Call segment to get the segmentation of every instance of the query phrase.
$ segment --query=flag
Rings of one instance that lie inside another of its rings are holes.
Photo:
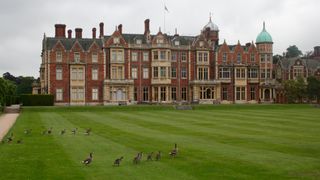
[[[169,12],[168,7],[167,9],[166,4],[164,7],[165,11]]]

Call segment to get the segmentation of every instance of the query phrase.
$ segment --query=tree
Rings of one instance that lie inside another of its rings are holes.
[[[22,76],[16,77],[8,72],[7,72],[3,74],[3,78],[12,82],[17,86],[16,88],[17,92],[16,93],[17,95],[26,94],[31,94],[32,92],[32,84],[35,80],[35,78],[30,76],[24,77]]]
[[[308,83],[307,86],[307,93],[309,100],[317,100],[318,103],[320,103],[320,80],[316,79],[315,77],[311,76],[312,77],[308,77],[307,82]]]
[[[10,105],[14,102],[16,97],[15,98],[16,92],[16,85],[11,81],[7,80],[3,78],[0,78],[0,105],[3,106]]]
[[[300,103],[302,103],[304,98],[306,98],[307,94],[307,86],[303,78],[302,77],[298,77],[296,81],[295,82],[296,93],[297,99]]]
[[[20,79],[20,83],[18,84],[17,85],[17,95],[26,94],[31,94],[32,92],[32,83],[36,80],[32,77],[25,77],[19,76],[18,78]]]
[[[277,64],[279,60],[280,60],[284,57],[278,54],[277,54],[273,56],[273,64]]]
[[[19,78],[16,77],[8,72],[7,72],[3,74],[3,78],[7,80],[9,80],[13,82],[15,82],[15,84],[19,84],[20,82]]]
[[[288,80],[284,82],[284,90],[289,103],[294,103],[297,98],[296,94],[295,81],[296,80]]]
[[[289,103],[293,103],[297,102],[302,103],[304,98],[306,97],[307,93],[307,87],[305,82],[303,78],[302,77],[298,77],[297,80],[288,80],[284,82],[284,87],[285,93]]]
[[[298,48],[296,45],[291,45],[293,46],[289,46],[287,49],[286,56],[288,58],[293,57],[297,57],[302,55],[302,53]]]

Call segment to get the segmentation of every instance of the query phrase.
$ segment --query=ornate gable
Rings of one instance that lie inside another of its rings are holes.
[[[59,39],[53,47],[52,50],[55,51],[66,51],[66,50],[63,44]]]
[[[105,47],[122,47],[120,48],[128,47],[128,44],[123,37],[119,31],[120,30],[116,30],[106,41],[105,43]]]
[[[80,51],[84,51],[83,47],[81,45],[77,39],[72,46],[71,49],[71,51],[75,52],[78,51],[79,52]]]

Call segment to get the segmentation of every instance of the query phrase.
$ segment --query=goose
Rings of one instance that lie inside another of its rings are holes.
[[[153,152],[151,152],[151,153],[147,155],[147,161],[152,161]]]
[[[50,127],[47,131],[48,134],[51,134],[52,132],[52,127]]]
[[[61,129],[60,135],[61,135],[65,134],[66,130],[67,129],[63,129],[62,131]]]
[[[91,131],[91,128],[87,129],[86,130],[85,135],[90,135]]]
[[[121,157],[115,160],[114,162],[114,166],[120,166],[120,164],[123,158],[123,156],[121,156]]]
[[[75,135],[78,129],[79,128],[76,128],[72,130],[72,134]]]
[[[32,130],[33,129],[25,129],[24,132],[26,134],[30,134]]]
[[[156,159],[157,161],[161,159],[161,151],[158,151],[157,155],[156,153]]]
[[[175,142],[175,146],[173,150],[172,149],[170,153],[169,151],[169,155],[171,155],[171,157],[175,157],[177,155],[178,151],[177,145]]]
[[[13,134],[12,132],[8,138],[7,136],[7,142],[10,143],[13,141]]]
[[[138,164],[140,161],[142,157],[142,152],[140,152],[140,154],[139,152],[135,158],[134,156],[133,162],[134,164]]]
[[[89,155],[89,157],[82,161],[83,164],[88,165],[92,162],[93,158],[93,154],[92,151]]]

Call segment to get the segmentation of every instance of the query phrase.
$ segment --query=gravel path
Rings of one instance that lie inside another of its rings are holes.
[[[10,129],[12,127],[16,120],[19,115],[19,113],[7,113],[9,114],[4,114],[0,116],[0,141],[2,140],[4,136],[5,136]]]

